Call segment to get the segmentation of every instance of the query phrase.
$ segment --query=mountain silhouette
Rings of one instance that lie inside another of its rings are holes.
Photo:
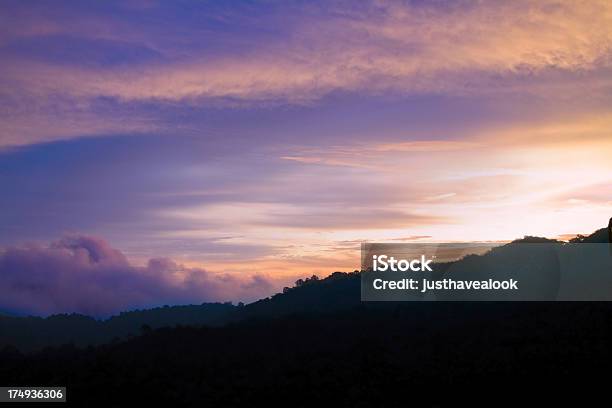
[[[123,340],[139,335],[144,331],[166,327],[185,326],[202,326],[217,327],[249,320],[261,320],[303,315],[316,316],[357,308],[380,309],[395,307],[393,302],[362,304],[360,293],[361,282],[359,270],[350,273],[336,272],[323,279],[314,277],[297,281],[295,287],[285,288],[283,292],[247,305],[233,305],[229,303],[205,303],[200,305],[170,306],[125,312],[105,320],[98,320],[84,315],[72,314],[54,315],[46,318],[36,317],[14,317],[0,314],[0,347],[12,346],[24,351],[34,351],[50,346],[69,344],[82,347]],[[524,255],[513,245],[522,243],[563,244],[559,241],[544,238],[527,236],[495,248],[483,256],[469,256],[462,260],[445,266],[442,270],[452,268],[454,275],[464,270],[475,279],[474,271],[489,270],[493,265],[517,263],[505,260]],[[587,236],[578,236],[569,243],[608,243],[608,230],[603,228]],[[427,309],[433,306],[412,305],[413,308]],[[537,294],[542,299],[553,295]],[[441,300],[447,298],[442,293]],[[560,279],[554,275],[551,279]]]
[[[338,406],[403,406],[409,402],[429,406],[444,406],[476,398],[497,405],[569,403],[570,399],[557,390],[568,390],[589,398],[606,389],[612,354],[612,303],[606,302],[360,302],[360,271],[349,273],[336,272],[322,280],[314,277],[296,282],[295,286],[273,296],[247,305],[215,304],[163,307],[150,310],[127,312],[104,321],[78,315],[62,315],[45,318],[0,317],[0,336],[5,346],[0,349],[0,384],[36,384],[68,386],[68,400],[77,406],[123,406],[152,404],[166,406],[257,406],[278,403],[299,407],[323,403]],[[497,256],[515,256],[513,245],[529,242],[566,246],[560,242],[527,236],[481,256],[469,256],[451,266],[482,262]],[[587,237],[577,237],[573,244],[600,242],[603,229]]]

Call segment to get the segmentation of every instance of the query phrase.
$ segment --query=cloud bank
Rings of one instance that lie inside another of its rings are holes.
[[[246,277],[258,272],[277,279],[355,269],[359,257],[337,242],[397,240],[413,236],[430,236],[436,240],[508,240],[528,234],[549,236],[592,231],[609,218],[612,165],[612,3],[608,1],[374,1],[348,2],[342,0],[319,2],[151,2],[147,8],[129,7],[125,2],[4,2],[0,7],[0,175],[0,246],[60,235],[64,231],[91,231],[104,236],[140,263],[158,254]],[[154,289],[166,297],[229,299],[242,293],[242,280],[231,279],[224,293],[216,275],[171,264],[135,267],[125,262],[115,268],[127,268],[131,280],[156,277],[134,304],[146,304]],[[195,291],[184,283],[187,276],[206,277],[206,284]],[[101,268],[95,264],[80,269],[92,273]],[[30,255],[51,250],[37,247]]]
[[[156,119],[158,113],[136,108],[151,104],[166,108],[178,103],[188,106],[229,107],[314,104],[333,93],[351,93],[373,96],[439,95],[474,96],[527,95],[544,98],[608,98],[612,84],[612,4],[608,1],[521,1],[507,2],[397,2],[377,1],[353,3],[339,2],[236,5],[230,9],[204,2],[185,15],[170,3],[155,5],[145,10],[128,10],[120,3],[109,2],[91,10],[60,1],[52,7],[31,4],[6,6],[3,30],[0,34],[0,100],[10,107],[1,112],[0,145],[16,145],[120,131],[143,132],[166,129]],[[100,109],[99,103],[111,101],[109,110]],[[181,27],[170,31],[163,27]]]
[[[401,4],[397,2],[367,2],[354,7],[344,7],[337,3],[314,10],[308,7],[286,6],[272,12],[267,21],[283,15],[290,23],[280,27],[283,35],[275,41],[254,42],[248,53],[242,51],[225,55],[212,55],[207,51],[193,46],[182,59],[169,56],[159,63],[143,66],[140,62],[118,66],[98,63],[91,66],[57,64],[22,60],[5,68],[5,74],[16,82],[43,92],[58,92],[80,97],[108,96],[126,100],[179,100],[199,98],[232,98],[255,101],[275,99],[296,103],[315,99],[334,90],[377,92],[393,90],[404,92],[465,92],[516,85],[515,76],[523,78],[556,70],[574,72],[611,67],[612,7],[608,1],[592,1],[494,2],[460,2],[455,6]],[[149,48],[160,49],[160,33],[152,33]],[[79,33],[90,38],[96,48],[100,38],[94,32]],[[117,24],[117,18],[108,17],[99,23],[108,27]],[[105,41],[117,48],[126,46],[116,38]],[[234,17],[234,22],[244,22],[246,16]],[[127,29],[128,39],[135,34]]]
[[[254,299],[269,294],[272,290],[272,282],[260,275],[254,275],[244,279],[226,275],[215,275],[203,269],[186,267],[166,258],[150,259],[146,266],[135,266],[130,264],[122,252],[113,248],[105,241],[96,237],[75,235],[63,238],[46,246],[36,245],[9,248],[0,253],[0,309],[22,314],[48,315],[49,314],[75,312],[96,316],[106,316],[129,309],[167,304],[200,303],[214,301],[225,301],[233,299]]]

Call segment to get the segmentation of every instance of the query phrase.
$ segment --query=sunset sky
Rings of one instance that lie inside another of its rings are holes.
[[[359,242],[462,241],[508,240],[528,235],[565,237],[602,228],[612,214],[612,1],[346,1],[302,2],[12,1],[0,0],[0,299],[0,309],[25,313],[75,311],[102,314],[136,306],[214,300],[253,300],[270,294],[299,277],[359,268]]]

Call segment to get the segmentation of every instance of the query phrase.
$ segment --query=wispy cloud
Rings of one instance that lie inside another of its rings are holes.
[[[572,99],[610,103],[612,60],[612,7],[608,1],[461,2],[451,6],[440,3],[365,2],[349,6],[341,1],[322,4],[240,5],[230,8],[206,3],[188,13],[168,5],[154,5],[143,9],[112,2],[90,8],[73,5],[6,4],[0,41],[0,99],[5,107],[0,113],[0,146],[28,144],[86,136],[119,133],[172,131],[172,125],[159,120],[159,113],[181,107],[235,108],[314,104],[330,94],[349,93],[380,98],[430,94],[498,98],[510,94],[550,100]],[[403,148],[413,151],[441,147],[406,143]],[[292,160],[310,161],[316,158],[291,156]],[[106,103],[113,108],[99,108]]]
[[[207,270],[250,277],[255,273],[289,277],[357,268],[354,242],[361,240],[403,240],[421,236],[433,240],[505,240],[528,234],[551,236],[596,229],[610,213],[612,70],[612,7],[609,1],[518,1],[404,2],[238,2],[200,2],[189,8],[168,1],[141,5],[122,2],[3,3],[0,15],[0,214],[1,244],[5,246],[35,238],[47,241],[67,231],[86,231],[110,238],[134,263],[165,253],[177,262],[172,271]],[[158,293],[189,298],[218,292],[189,292],[173,281],[172,291]],[[149,269],[131,265],[121,267],[129,277]],[[54,257],[57,253],[43,246],[34,252]],[[99,267],[85,264],[84,273]]]
[[[306,12],[290,5],[276,9],[277,14],[290,16],[291,24],[280,28],[285,31],[283,38],[265,45],[259,44],[246,54],[213,56],[194,47],[184,58],[170,58],[165,62],[148,66],[90,68],[29,62],[20,58],[10,61],[3,69],[4,80],[19,83],[22,89],[32,92],[61,93],[84,97],[113,97],[123,100],[159,99],[164,100],[192,100],[200,98],[233,98],[258,101],[279,99],[291,102],[308,101],[335,90],[421,92],[462,92],[514,84],[516,77],[543,75],[552,70],[582,72],[610,66],[610,48],[612,44],[612,11],[608,1],[588,1],[538,2],[519,1],[510,3],[502,2],[461,3],[454,6],[401,4],[393,2],[366,3],[347,9],[334,4],[328,6],[328,12]],[[127,31],[128,38],[133,38],[135,30],[109,17],[97,23]],[[159,33],[152,33],[147,42],[162,41]],[[100,37],[93,29],[84,34]],[[147,44],[148,48],[163,49],[164,47]],[[300,11],[303,17],[295,20]]]

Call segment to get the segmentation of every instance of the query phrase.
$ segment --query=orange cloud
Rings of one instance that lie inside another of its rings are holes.
[[[39,92],[58,92],[83,97],[106,96],[127,100],[157,99],[164,100],[185,100],[203,98],[232,98],[257,101],[278,99],[298,103],[310,101],[334,90],[422,92],[472,92],[482,89],[505,87],[501,77],[490,83],[488,75],[508,76],[510,86],[514,75],[534,75],[550,70],[583,71],[612,66],[609,50],[612,44],[612,7],[609,1],[501,2],[484,2],[474,6],[450,8],[420,7],[383,2],[379,3],[379,11],[356,16],[340,12],[338,17],[297,23],[289,41],[260,48],[248,55],[211,59],[195,55],[185,61],[147,67],[100,69],[71,68],[21,61],[4,65],[3,77]]]

